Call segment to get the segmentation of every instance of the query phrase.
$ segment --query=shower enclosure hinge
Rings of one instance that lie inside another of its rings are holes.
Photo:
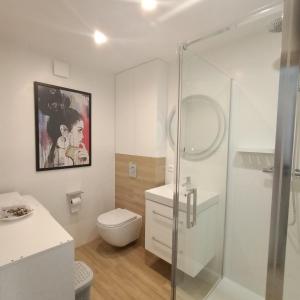
[[[274,171],[274,167],[266,167],[268,168],[264,168],[263,167],[262,172],[267,173],[273,173]],[[292,173],[292,175],[296,177],[300,177],[300,169],[294,169]]]

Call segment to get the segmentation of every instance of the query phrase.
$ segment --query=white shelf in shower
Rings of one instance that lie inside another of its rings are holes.
[[[239,147],[235,150],[238,152],[243,153],[252,153],[269,154],[274,154],[275,151],[274,148],[258,148],[252,147],[254,148],[250,147]]]

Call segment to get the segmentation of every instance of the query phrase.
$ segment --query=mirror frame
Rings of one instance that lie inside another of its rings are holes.
[[[225,114],[220,104],[210,97],[206,95],[200,94],[195,94],[186,97],[182,99],[182,104],[192,98],[198,97],[200,101],[204,101],[212,106],[217,115],[218,119],[218,131],[214,140],[208,148],[202,151],[198,152],[186,152],[182,151],[182,146],[180,150],[180,155],[183,159],[191,161],[198,161],[203,160],[213,155],[220,147],[225,136],[226,130],[226,119]],[[174,118],[176,113],[176,106],[171,111],[168,118],[167,132],[169,143],[172,149],[175,150],[175,140],[173,136],[172,137],[172,132],[171,128],[172,126],[172,122],[174,122]]]

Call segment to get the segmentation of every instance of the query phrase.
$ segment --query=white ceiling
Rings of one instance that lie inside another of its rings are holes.
[[[0,0],[0,40],[10,40],[59,59],[93,68],[100,68],[114,72],[118,72],[125,69],[156,57],[169,61],[176,58],[176,49],[179,42],[190,40],[211,32],[237,20],[247,15],[254,10],[276,1],[267,0],[159,0],[159,7],[155,12],[147,13],[141,11],[139,0]],[[109,42],[101,46],[95,46],[92,37],[94,29],[102,30],[109,38]]]

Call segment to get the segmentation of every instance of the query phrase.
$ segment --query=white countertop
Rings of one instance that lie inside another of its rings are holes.
[[[173,194],[175,189],[173,184],[164,185],[159,187],[153,188],[145,191],[145,196],[146,200],[151,200],[170,207],[173,207]],[[197,188],[197,211],[200,211],[218,203],[219,199],[219,195],[214,192],[206,191],[200,188]],[[179,199],[179,209],[186,212],[186,205],[187,199],[185,195],[185,188],[180,192]]]
[[[21,196],[17,193],[10,193],[6,194],[0,194],[0,207],[10,206],[18,204],[24,204],[29,206],[35,210],[31,215],[15,221],[0,221],[0,269],[5,266],[28,257],[58,246],[65,243],[73,241],[73,239],[51,215],[48,210],[41,205],[38,201],[31,196]]]

